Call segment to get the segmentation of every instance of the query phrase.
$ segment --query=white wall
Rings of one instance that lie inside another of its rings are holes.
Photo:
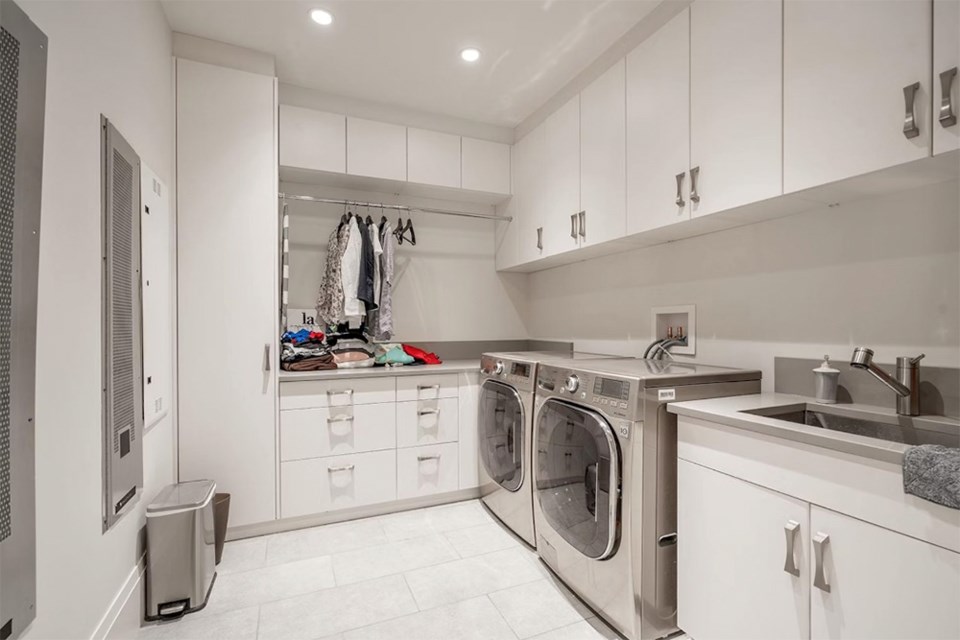
[[[49,38],[39,287],[37,393],[37,499],[38,595],[37,616],[27,638],[85,638],[102,631],[101,621],[137,564],[139,532],[144,523],[143,506],[175,473],[172,417],[164,420],[144,437],[145,490],[139,506],[106,534],[101,533],[101,266],[100,113],[106,115],[151,168],[173,189],[173,108],[171,34],[157,2],[116,2],[21,0],[21,6]]]
[[[763,369],[765,389],[773,389],[774,356],[818,358],[827,353],[840,362],[849,357],[854,345],[872,347],[881,363],[892,362],[896,356],[927,353],[926,365],[960,367],[960,195],[956,181],[872,200],[865,200],[653,247],[546,270],[530,275],[527,325],[532,337],[575,340],[577,348],[631,354],[640,354],[651,339],[650,308],[656,306],[691,304],[697,305],[697,361]]]
[[[400,245],[396,254],[393,310],[396,338],[406,342],[505,339],[525,338],[528,334],[522,319],[526,277],[521,274],[497,274],[494,263],[494,221],[413,213],[417,246]],[[314,308],[325,262],[328,238],[343,213],[343,206],[293,202],[290,206],[290,308]],[[289,193],[387,203],[414,204],[491,214],[493,207],[401,197],[370,192],[356,192],[284,183],[280,190]],[[382,212],[374,208],[369,214],[379,223]],[[397,212],[386,214],[391,223],[396,226]],[[367,209],[354,209],[365,217]]]

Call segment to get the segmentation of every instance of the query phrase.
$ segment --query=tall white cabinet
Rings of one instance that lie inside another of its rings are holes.
[[[934,14],[933,81],[933,151],[935,155],[960,148],[960,0],[934,0],[933,9]]]
[[[276,519],[276,381],[278,253],[277,111],[275,78],[181,59],[177,60],[178,289],[179,471],[181,481],[204,478],[215,479],[219,491],[232,492],[231,527]]]

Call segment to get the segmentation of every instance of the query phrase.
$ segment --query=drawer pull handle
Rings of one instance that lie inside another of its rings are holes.
[[[442,387],[441,386],[440,384],[435,384],[431,385],[418,385],[417,387],[418,391],[427,390],[438,390]]]
[[[957,116],[953,109],[952,98],[952,85],[958,73],[958,68],[954,67],[945,71],[940,74],[941,90],[941,102],[938,119],[942,127],[954,126],[957,122]]]
[[[328,473],[332,473],[346,471],[353,471],[355,466],[354,464],[348,464],[350,465],[345,465],[333,467],[328,467]]]
[[[329,396],[338,395],[346,395],[352,398],[354,391],[353,389],[349,389],[339,390],[328,389],[325,393]]]
[[[903,88],[903,92],[905,104],[905,111],[903,127],[903,133],[906,138],[909,139],[919,136],[920,132],[916,122],[915,109],[915,100],[917,91],[920,89],[920,83],[916,82]]]
[[[418,416],[433,415],[437,415],[441,412],[439,408],[435,408],[431,409],[425,409],[418,411]]]
[[[815,574],[813,583],[815,587],[828,593],[832,590],[826,579],[824,567],[824,551],[829,542],[829,535],[819,532],[813,537],[813,542],[815,558]]]
[[[353,416],[342,415],[344,416],[331,417],[327,419],[327,423],[330,424],[348,422],[353,422],[354,418]]]
[[[786,539],[786,553],[785,558],[784,571],[797,577],[801,575],[795,559],[795,545],[798,532],[799,534],[800,523],[790,519],[784,527]]]
[[[422,462],[430,460],[438,460],[441,458],[441,454],[432,454],[430,455],[418,455],[417,458],[418,462]]]

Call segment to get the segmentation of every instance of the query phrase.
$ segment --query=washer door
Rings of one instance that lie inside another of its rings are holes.
[[[617,548],[619,529],[620,456],[614,431],[604,417],[589,409],[551,398],[543,403],[537,416],[535,490],[542,512],[549,525],[571,545],[589,558],[601,560],[613,555]]]
[[[520,396],[513,387],[488,379],[481,386],[479,404],[479,443],[480,457],[487,475],[505,489],[512,492],[518,491],[523,482],[523,447],[525,423],[525,415]]]

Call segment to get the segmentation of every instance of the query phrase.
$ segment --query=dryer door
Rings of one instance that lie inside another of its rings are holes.
[[[604,417],[590,409],[551,398],[544,402],[537,416],[535,488],[541,509],[550,526],[571,545],[589,558],[601,560],[613,555],[617,548],[619,528],[620,455],[614,431]]]
[[[487,379],[482,385],[480,392],[478,425],[480,457],[487,474],[503,488],[513,492],[518,491],[523,482],[523,447],[525,423],[525,414],[520,396],[515,389],[507,385]]]

